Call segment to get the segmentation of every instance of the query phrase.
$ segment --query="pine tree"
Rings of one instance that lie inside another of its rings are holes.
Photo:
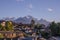
[[[35,22],[32,18],[31,23],[31,27],[33,27],[34,29],[35,25]]]

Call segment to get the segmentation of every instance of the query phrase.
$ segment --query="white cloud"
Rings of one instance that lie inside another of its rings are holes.
[[[27,5],[26,8],[28,14],[32,13],[32,11],[33,5],[31,3]]]
[[[31,10],[32,10],[33,6],[32,4],[28,4],[26,8],[26,9]]]
[[[51,12],[54,10],[52,8],[48,8],[48,11]]]

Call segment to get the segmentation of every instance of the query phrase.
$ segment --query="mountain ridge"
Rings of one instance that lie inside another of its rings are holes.
[[[35,21],[35,24],[39,23],[40,24],[45,24],[43,25],[47,26],[51,23],[50,22],[46,20],[41,18],[39,21],[38,19],[33,17],[34,16],[27,15],[29,16],[19,17],[17,19],[13,18],[15,17],[9,18],[10,17],[2,19],[5,20],[9,20],[14,22],[17,23],[29,24],[30,24],[32,19]]]

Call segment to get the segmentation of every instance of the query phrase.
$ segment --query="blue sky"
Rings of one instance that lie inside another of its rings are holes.
[[[0,0],[0,18],[7,17],[18,17],[30,15],[36,18],[41,19],[41,18],[45,19],[49,21],[51,21],[55,20],[56,22],[60,21],[60,0]]]

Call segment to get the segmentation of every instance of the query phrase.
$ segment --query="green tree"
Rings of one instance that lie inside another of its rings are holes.
[[[41,32],[42,27],[43,29],[43,24],[37,24],[36,26],[35,24],[35,29],[37,34],[39,35]]]
[[[42,37],[46,38],[47,39],[48,39],[50,34],[44,31],[41,32]]]
[[[13,25],[11,21],[6,21],[6,30],[8,31],[12,31],[13,29]]]
[[[0,23],[0,31],[2,29],[2,25]]]
[[[31,27],[33,27],[34,29],[35,25],[35,22],[32,18],[31,23]]]
[[[50,27],[52,35],[56,36],[57,34],[57,29],[58,31],[57,24],[54,22],[53,21],[50,25]]]
[[[5,26],[2,26],[0,23],[0,30],[2,31],[6,31]]]
[[[60,36],[60,23],[57,23],[57,35]]]

